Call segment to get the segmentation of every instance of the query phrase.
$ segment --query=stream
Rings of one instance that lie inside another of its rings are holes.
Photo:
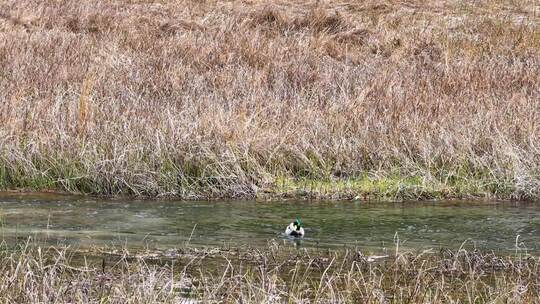
[[[94,246],[124,246],[137,249],[147,248],[158,249],[176,248],[188,244],[198,246],[262,247],[272,240],[296,246],[338,249],[345,247],[355,247],[372,252],[394,250],[398,241],[401,249],[419,250],[449,248],[455,250],[462,247],[508,253],[521,252],[536,253],[540,252],[540,204],[517,202],[454,201],[386,203],[376,202],[344,201],[331,202],[311,201],[258,202],[254,201],[190,201],[111,199],[48,194],[0,193],[0,237],[8,244],[23,242],[29,238],[45,245],[67,245],[79,248]],[[292,240],[283,235],[286,226],[297,217],[301,219],[307,235],[301,240]]]

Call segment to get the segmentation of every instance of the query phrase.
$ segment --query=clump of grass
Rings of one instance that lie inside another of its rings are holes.
[[[235,2],[226,4],[192,1],[179,5],[160,2],[50,1],[4,1],[0,6],[0,188],[23,188],[111,195],[168,196],[187,198],[251,198],[272,195],[278,197],[304,192],[280,187],[280,181],[321,184],[317,197],[370,197],[395,199],[474,196],[513,199],[538,199],[540,195],[540,124],[540,40],[539,19],[534,1],[509,2],[502,0],[474,3],[459,1],[359,3],[349,1],[306,3],[269,1],[263,5]]]
[[[348,303],[352,302],[373,303],[473,303],[477,302],[532,303],[538,301],[540,281],[539,270],[540,261],[534,257],[524,255],[504,256],[461,249],[457,251],[443,250],[439,252],[426,251],[417,253],[396,251],[391,256],[368,256],[355,249],[339,251],[301,250],[281,246],[271,242],[266,248],[252,249],[209,249],[185,248],[163,252],[151,252],[131,253],[126,250],[95,249],[90,252],[78,252],[63,248],[44,249],[27,244],[12,250],[5,248],[0,253],[0,268],[3,274],[0,280],[2,299],[7,302],[55,302],[59,303],[90,302],[120,303],[129,302],[142,303],[215,302],[238,303],[306,303]]]
[[[494,198],[511,196],[513,190],[511,183],[499,184],[494,185],[484,184],[484,180],[464,177],[453,177],[443,176],[444,180],[434,178],[429,180],[420,178],[416,176],[382,175],[372,174],[374,175],[342,179],[336,178],[298,178],[294,179],[281,177],[276,180],[274,188],[270,188],[257,193],[258,198],[264,199],[289,198],[332,199],[345,199],[387,201],[410,200],[443,199],[459,197],[464,198],[474,198],[490,196]]]

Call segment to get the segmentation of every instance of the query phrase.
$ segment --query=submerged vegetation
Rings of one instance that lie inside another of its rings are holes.
[[[9,0],[0,2],[0,189],[22,188],[113,195],[171,196],[189,198],[310,196],[314,197],[398,199],[457,197],[471,196],[538,200],[540,193],[540,14],[537,1],[461,1],[237,1],[59,1]],[[62,264],[42,271],[61,271]],[[80,272],[81,278],[93,272]],[[438,297],[437,292],[425,296]]]
[[[301,250],[270,243],[267,248],[246,250],[185,248],[158,253],[150,252],[135,254],[126,250],[96,249],[90,252],[78,252],[63,248],[44,249],[27,244],[12,250],[0,250],[0,301],[7,303],[156,303],[407,303],[536,303],[540,301],[540,259],[518,254],[510,257],[500,257],[494,254],[461,249],[457,251],[444,250],[437,252],[426,251],[417,253],[394,251],[390,256],[366,256],[361,251],[352,249],[338,252],[329,252],[317,250]]]

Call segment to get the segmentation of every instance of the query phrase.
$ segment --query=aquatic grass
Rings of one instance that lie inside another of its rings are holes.
[[[402,177],[398,175],[383,173],[373,173],[369,175],[366,174],[357,178],[350,177],[346,179],[330,178],[298,178],[294,179],[281,177],[276,180],[274,187],[257,194],[260,199],[308,198],[315,199],[342,199],[392,201],[437,199],[460,198],[487,198],[510,197],[515,189],[510,182],[495,182],[489,183],[487,178],[468,177],[444,174],[439,178],[425,179],[415,176]]]
[[[15,248],[0,250],[0,269],[4,275],[0,279],[0,295],[3,302],[34,302],[81,303],[93,302],[110,303],[156,303],[307,303],[474,303],[479,302],[532,303],[538,300],[540,282],[538,258],[530,255],[502,256],[487,252],[471,251],[467,249],[413,252],[397,250],[390,256],[369,256],[354,248],[337,251],[297,249],[271,241],[266,248],[200,248],[188,246],[163,252],[149,251],[133,252],[120,248],[95,248],[88,251],[79,251],[68,248],[42,248],[27,242]]]
[[[178,5],[161,1],[61,1],[11,0],[0,3],[0,189],[52,190],[91,194],[202,198],[228,198],[281,197],[369,198],[397,200],[457,197],[487,197],[537,200],[540,195],[539,141],[540,137],[540,35],[537,4],[530,0],[509,3],[505,0],[471,3],[467,1],[364,1],[309,1],[301,4],[291,1],[213,3],[187,0]]]

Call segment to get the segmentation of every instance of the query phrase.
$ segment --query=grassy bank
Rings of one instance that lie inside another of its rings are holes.
[[[22,188],[113,195],[170,196],[185,198],[245,198],[308,197],[394,199],[465,197],[489,197],[511,199],[538,199],[540,195],[540,11],[536,1],[364,1],[183,1],[171,3],[160,1],[58,1],[10,0],[0,2],[0,189]]]
[[[1,302],[11,303],[179,303],[537,303],[540,299],[540,261],[534,257],[518,255],[507,257],[467,250],[413,253],[397,251],[388,257],[367,256],[356,250],[332,252],[286,248],[272,243],[265,249],[206,249],[186,248],[159,253],[132,254],[125,250],[114,251],[97,249],[84,253],[58,248],[43,249],[26,244],[17,249],[0,251],[0,288]]]

